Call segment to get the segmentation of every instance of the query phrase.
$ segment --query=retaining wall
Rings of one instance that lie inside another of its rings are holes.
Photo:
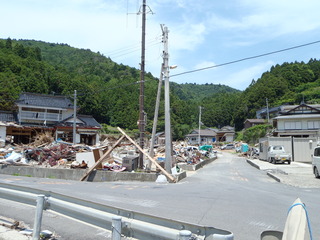
[[[27,176],[41,178],[47,178],[60,179],[80,181],[80,179],[86,174],[86,169],[66,169],[44,168],[38,168],[27,166],[18,166],[2,164],[0,167],[0,174],[12,175]],[[155,173],[129,172],[116,172],[100,170],[95,170],[89,174],[85,181],[94,182],[119,181],[142,181],[155,182],[159,174]],[[186,177],[186,172],[184,171],[176,175],[177,182]]]

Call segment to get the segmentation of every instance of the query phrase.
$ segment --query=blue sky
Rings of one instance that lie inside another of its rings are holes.
[[[192,83],[203,84],[207,83],[222,84],[241,90],[245,90],[253,80],[260,78],[263,72],[268,71],[272,65],[298,61],[308,62],[312,58],[320,59],[320,43],[266,56],[219,67],[210,68],[206,70],[175,76],[177,74],[222,64],[320,40],[320,1],[316,0],[226,0],[222,1],[218,0],[147,0],[148,9],[146,31],[146,71],[152,73],[155,77],[159,77],[162,60],[163,45],[161,41],[161,23],[169,28],[169,65],[179,66],[170,72],[170,80],[179,83]],[[141,60],[141,15],[136,14],[142,4],[142,0],[59,0],[52,1],[36,0],[0,0],[0,38],[25,39],[31,39],[54,43],[66,43],[73,47],[88,49],[101,53],[115,61],[139,69],[139,64]]]

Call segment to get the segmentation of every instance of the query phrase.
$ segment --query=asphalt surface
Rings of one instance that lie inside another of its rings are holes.
[[[262,171],[266,172],[266,174],[277,181],[287,185],[289,185],[301,188],[320,188],[320,179],[316,179],[313,173],[311,164],[305,163],[292,162],[290,165],[286,164],[272,164],[265,161],[260,160],[256,159],[246,159],[247,163],[256,168]],[[5,225],[0,227],[0,240],[25,240],[32,239],[31,234],[27,235],[11,228],[14,224],[14,220],[11,221],[7,219],[4,221],[0,217],[0,225]]]

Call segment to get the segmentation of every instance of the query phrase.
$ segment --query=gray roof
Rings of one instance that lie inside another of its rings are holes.
[[[102,128],[102,127],[95,119],[95,118],[89,115],[77,115],[77,117],[81,120],[86,123],[86,126],[93,127]]]
[[[216,136],[216,131],[209,129],[200,129],[200,136]],[[198,136],[199,134],[199,129],[195,129],[189,134],[185,136],[189,137],[194,136]]]
[[[263,119],[246,119],[245,122],[256,123],[263,123],[266,121]]]
[[[320,118],[320,114],[302,114],[298,115],[284,115],[273,118],[276,119],[312,119],[310,118],[314,119],[318,119]]]
[[[56,108],[60,108],[67,109],[73,108],[73,103],[65,96],[60,96],[48,95],[33,93],[21,93],[19,99],[16,103],[18,105],[26,105],[42,107]]]
[[[102,126],[95,120],[93,116],[89,115],[76,115],[76,118],[82,121],[84,123],[82,124],[77,123],[77,125],[84,126],[82,127],[95,128],[102,128]],[[74,124],[67,121],[72,118],[74,117],[72,116],[71,116],[67,118],[58,123],[57,122],[57,126],[71,126]]]

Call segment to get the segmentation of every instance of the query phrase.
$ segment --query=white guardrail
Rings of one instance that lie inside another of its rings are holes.
[[[137,212],[116,208],[87,201],[55,193],[10,184],[0,183],[0,198],[6,199],[27,204],[36,206],[34,223],[33,240],[40,240],[40,235],[42,216],[43,210],[49,209],[63,215],[77,219],[103,228],[112,231],[112,240],[120,240],[122,235],[125,236],[143,240],[233,240],[234,238],[231,232],[211,227],[196,225],[168,219],[160,218],[155,216],[142,214]]]

